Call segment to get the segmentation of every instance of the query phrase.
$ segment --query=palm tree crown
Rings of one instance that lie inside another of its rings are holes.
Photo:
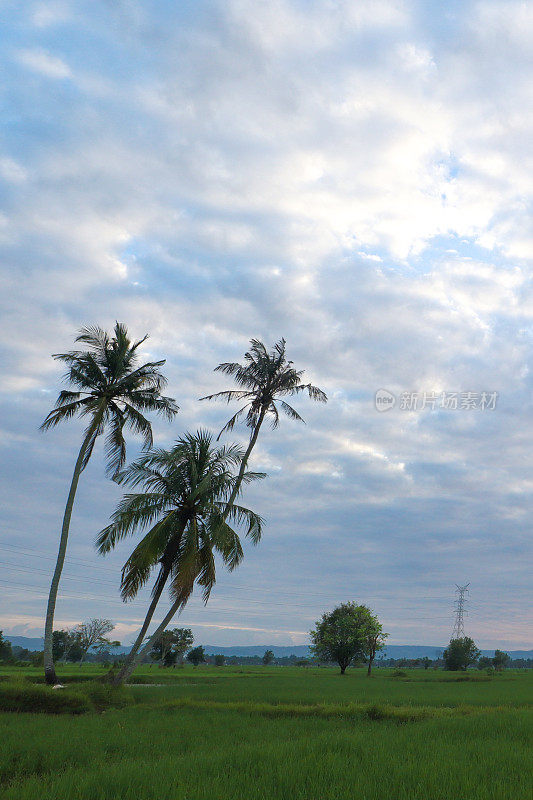
[[[108,427],[105,443],[105,450],[109,473],[115,474],[125,462],[126,452],[123,430],[126,426],[143,437],[145,449],[151,448],[153,442],[151,425],[144,415],[144,411],[154,411],[171,419],[179,409],[172,398],[162,396],[161,392],[167,381],[158,369],[165,361],[148,362],[138,367],[138,348],[146,340],[146,336],[133,344],[129,338],[126,326],[117,322],[112,336],[98,326],[82,328],[76,340],[88,346],[88,350],[77,350],[52,356],[68,366],[63,378],[77,390],[64,390],[60,392],[54,408],[48,415],[40,428],[46,430],[77,414],[91,417],[91,421],[85,433],[87,438],[82,464],[82,471],[89,461],[97,437]]]
[[[203,587],[204,602],[208,599],[216,578],[214,553],[218,552],[228,569],[233,570],[244,557],[239,536],[226,520],[245,525],[247,535],[255,545],[261,537],[262,521],[260,516],[247,508],[233,504],[228,515],[224,515],[228,499],[237,481],[235,471],[242,462],[243,450],[235,445],[212,448],[212,436],[205,430],[182,436],[170,450],[156,449],[139,459],[116,476],[117,481],[134,487],[142,485],[144,493],[126,494],[114,513],[111,524],[99,534],[96,544],[100,553],[107,553],[123,538],[140,530],[149,528],[126,562],[122,572],[121,591],[124,600],[133,598],[149,578],[153,570],[159,566],[158,578],[153,588],[153,596],[159,595],[163,585],[169,577],[169,589],[174,602],[178,601],[178,608],[183,608],[192,593],[195,582]],[[261,473],[245,472],[242,483],[265,477]]]
[[[239,419],[245,414],[246,424],[253,429],[260,423],[265,416],[271,416],[273,429],[279,424],[279,408],[291,419],[303,421],[302,417],[283,398],[307,391],[311,399],[322,402],[327,402],[327,396],[322,390],[309,383],[301,383],[304,372],[294,369],[293,362],[286,359],[286,340],[282,338],[274,346],[270,353],[260,340],[252,339],[249,351],[245,353],[245,365],[234,362],[220,364],[214,369],[233,377],[241,389],[223,391],[201,398],[203,400],[222,399],[229,403],[234,400],[245,401],[244,405],[233,415],[220,432],[219,436],[226,430],[232,430]]]

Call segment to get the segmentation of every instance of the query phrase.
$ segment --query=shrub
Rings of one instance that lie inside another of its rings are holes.
[[[407,677],[407,673],[404,671],[397,669],[392,673],[392,677]]]
[[[54,689],[48,686],[40,684],[34,684],[23,680],[4,683],[0,687],[0,711],[16,713],[20,712],[62,714],[80,714],[92,711],[102,711],[107,708],[122,707],[134,701],[127,689],[114,687],[96,682],[87,682],[63,689]]]
[[[55,690],[49,687],[19,683],[4,685],[0,689],[0,711],[9,712],[25,712],[59,714],[65,713],[78,714],[84,713],[92,709],[88,698],[67,690]]]
[[[387,714],[382,707],[376,704],[373,704],[366,709],[364,713],[365,717],[371,720],[379,720],[386,719],[388,715]]]
[[[103,683],[98,681],[91,681],[84,684],[79,684],[71,690],[72,692],[87,698],[92,707],[97,711],[102,711],[108,708],[122,708],[132,703],[133,699],[130,691],[123,687],[115,687],[110,684]]]

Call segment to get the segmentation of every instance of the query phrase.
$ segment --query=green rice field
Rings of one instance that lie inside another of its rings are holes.
[[[343,677],[330,668],[202,666],[171,670],[145,668],[136,672],[136,683],[125,690],[120,706],[77,713],[0,713],[0,797],[15,800],[213,800],[439,800],[529,800],[533,795],[532,769],[533,677],[532,671],[508,671],[490,676],[480,672],[452,673],[406,669],[405,676],[394,676],[392,670],[379,669],[368,679],[364,669],[351,669]],[[0,696],[11,685],[51,694],[53,690],[30,683],[39,680],[39,670],[6,668],[0,674]],[[84,691],[80,678],[95,679],[100,670],[91,666],[67,668],[61,679],[72,684],[65,692]]]

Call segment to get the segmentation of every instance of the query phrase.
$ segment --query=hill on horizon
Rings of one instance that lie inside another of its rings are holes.
[[[272,650],[276,658],[294,655],[304,658],[309,656],[309,647],[305,645],[289,645],[283,646],[266,644],[262,645],[236,646],[220,646],[205,644],[204,649],[207,655],[222,654],[228,656],[262,656],[266,650]],[[427,657],[434,659],[442,655],[446,646],[398,645],[387,645],[380,654],[387,658],[406,658],[410,659]],[[31,650],[43,650],[43,639],[20,636],[14,636],[4,633],[4,637],[14,645]],[[533,654],[533,650],[504,650],[514,659],[533,659]],[[113,651],[118,654],[124,654],[130,651],[130,646],[122,646]],[[495,649],[490,650],[481,650],[482,655],[492,657]]]

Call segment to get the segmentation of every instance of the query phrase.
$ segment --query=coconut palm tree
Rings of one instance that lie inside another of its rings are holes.
[[[164,360],[138,365],[138,349],[147,337],[132,344],[125,326],[117,322],[112,336],[97,326],[82,328],[76,340],[88,348],[52,356],[68,366],[64,378],[74,389],[61,391],[54,407],[41,426],[41,430],[47,430],[77,415],[89,418],[75,465],[64,514],[57,560],[50,591],[46,615],[44,653],[45,678],[47,683],[57,683],[52,654],[52,632],[58,588],[65,557],[72,511],[79,479],[91,456],[97,437],[106,431],[105,452],[108,473],[114,476],[126,460],[126,446],[123,433],[125,427],[142,436],[145,450],[152,446],[152,426],[143,413],[147,411],[154,411],[171,419],[178,410],[174,400],[160,394],[167,381],[159,370]]]
[[[247,536],[257,545],[261,535],[262,521],[260,516],[248,509],[234,503],[226,514],[228,497],[234,493],[237,480],[236,472],[242,463],[243,449],[236,445],[213,448],[211,434],[201,430],[194,434],[184,434],[170,450],[157,449],[142,457],[115,476],[118,482],[133,487],[142,486],[142,493],[126,494],[113,515],[111,524],[99,534],[96,545],[100,553],[105,554],[126,536],[148,529],[129,557],[122,571],[121,594],[125,601],[134,598],[156,570],[157,575],[152,591],[152,599],[143,625],[123,667],[113,681],[118,684],[124,681],[136,666],[136,662],[155,645],[175,612],[183,609],[192,593],[195,583],[203,588],[203,598],[206,603],[216,580],[214,553],[218,553],[229,570],[235,569],[244,556],[238,533],[228,523],[245,526]],[[167,583],[173,603],[164,620],[139,653],[163,590]],[[265,476],[261,473],[244,472],[240,478],[241,485]]]
[[[297,371],[286,357],[286,343],[283,337],[274,346],[270,353],[262,341],[255,339],[250,340],[250,349],[244,356],[245,364],[233,362],[219,364],[214,370],[232,376],[241,388],[219,392],[199,399],[204,400],[222,399],[229,403],[235,400],[245,403],[230,419],[222,429],[218,438],[226,431],[231,431],[237,422],[244,417],[247,426],[251,429],[249,442],[243,457],[233,495],[228,499],[228,511],[231,506],[240,487],[240,481],[245,472],[249,457],[255,445],[263,422],[267,416],[271,418],[272,429],[279,425],[280,410],[291,419],[304,422],[298,412],[283,399],[306,391],[311,399],[321,402],[327,402],[327,396],[322,390],[309,383],[302,383],[303,371]]]

